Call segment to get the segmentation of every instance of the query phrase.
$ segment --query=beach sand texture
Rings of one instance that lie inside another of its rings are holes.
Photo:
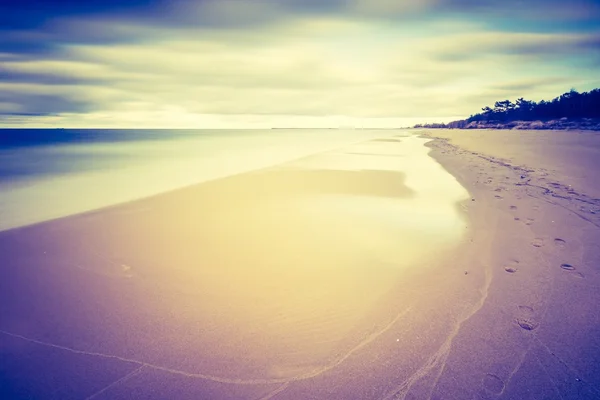
[[[436,131],[420,132],[441,138],[428,143],[433,159],[420,164],[410,154],[426,150],[418,138],[400,138],[372,141],[276,167],[214,181],[150,198],[85,214],[0,233],[2,279],[0,283],[0,394],[47,399],[588,399],[600,398],[600,271],[598,182],[588,170],[600,163],[598,138],[591,133],[566,132]]]
[[[434,156],[470,190],[474,200],[465,206],[473,224],[474,234],[491,230],[494,237],[486,258],[492,277],[484,307],[472,316],[452,344],[452,351],[432,393],[434,398],[571,399],[600,399],[600,313],[597,307],[600,302],[600,250],[599,246],[600,204],[597,171],[600,164],[600,136],[595,132],[517,131],[430,131],[428,136],[440,138],[431,143]]]

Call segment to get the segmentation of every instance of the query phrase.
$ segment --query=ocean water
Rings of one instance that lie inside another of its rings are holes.
[[[149,196],[201,182],[266,167],[373,138],[389,136],[395,132],[376,130],[144,130],[4,129],[0,131],[0,230],[17,227],[96,209]]]

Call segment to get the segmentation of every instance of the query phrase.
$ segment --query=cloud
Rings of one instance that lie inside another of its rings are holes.
[[[512,55],[524,58],[531,57],[541,57],[572,56],[585,55],[593,52],[600,55],[600,32],[560,34],[552,33],[532,33],[493,31],[485,31],[483,32],[476,32],[455,34],[442,39],[438,38],[423,41],[421,48],[423,52],[427,52],[441,62],[450,61],[463,62],[491,55]],[[445,42],[444,46],[440,46],[441,39]]]
[[[84,1],[74,0],[49,1],[44,0],[21,0],[0,2],[0,31],[10,31],[26,29],[36,29],[55,19],[68,17],[76,19],[80,17],[102,14],[117,14],[133,16],[138,15],[151,14],[155,12],[156,1],[140,0],[88,0]]]
[[[538,91],[541,89],[547,90],[548,89],[554,90],[554,93],[557,94],[556,89],[560,90],[570,84],[576,83],[576,81],[565,77],[554,76],[543,78],[532,78],[528,79],[512,80],[495,84],[490,87],[491,89],[508,93],[525,93],[534,91]]]
[[[494,16],[497,18],[504,18],[508,17],[515,18],[520,20],[525,19],[570,21],[575,20],[579,21],[597,18],[600,13],[600,7],[596,1],[590,0],[572,0],[568,1],[560,0],[504,0],[501,2],[487,2],[475,0],[440,0],[439,9],[456,13],[464,13],[482,16]]]
[[[576,84],[583,91],[593,82],[599,51],[600,31],[565,32],[529,32],[520,28],[512,31],[493,28],[487,20],[470,21],[468,15],[486,15],[499,9],[487,3],[476,5],[468,1],[429,0],[422,2],[377,0],[321,1],[228,0],[224,1],[157,3],[138,14],[132,12],[140,3],[127,3],[128,11],[116,16],[116,3],[109,2],[105,9],[95,3],[89,8],[94,15],[75,18],[57,15],[44,21],[40,29],[17,29],[0,38],[0,113],[7,115],[62,115],[69,121],[96,123],[106,121],[131,126],[149,121],[180,121],[191,124],[227,120],[237,124],[241,119],[254,123],[286,119],[325,118],[447,118],[472,114],[485,104],[504,98],[554,96]],[[541,2],[521,3],[508,0],[507,4],[527,15],[532,4],[540,6]],[[462,17],[440,16],[441,11],[464,12]],[[554,10],[563,7],[557,2],[547,3]],[[74,8],[73,13],[85,13],[85,8]]]
[[[25,61],[21,59],[7,59],[0,68],[0,82],[11,83],[24,83],[46,85],[77,85],[106,84],[114,82],[115,76],[109,81],[103,72],[101,67],[96,65],[65,61]]]
[[[91,105],[76,99],[56,94],[51,94],[29,93],[20,91],[0,90],[0,115],[13,115],[42,116],[58,114],[65,112],[86,112],[92,109]]]

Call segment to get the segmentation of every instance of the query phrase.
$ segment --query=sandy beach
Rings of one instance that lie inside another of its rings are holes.
[[[213,181],[149,198],[76,216],[0,232],[1,273],[0,290],[0,398],[71,399],[453,399],[600,399],[600,216],[600,182],[594,173],[600,165],[600,137],[592,132],[422,130],[414,133],[433,139],[422,150],[434,159],[421,165],[409,157],[423,144],[396,136],[262,170]]]
[[[485,257],[480,263],[473,259],[470,264],[490,272],[484,305],[464,325],[452,344],[452,349],[436,382],[433,398],[576,399],[594,399],[600,397],[600,315],[596,306],[600,301],[598,288],[600,283],[598,235],[600,206],[598,179],[595,173],[600,162],[598,133],[574,131],[459,131],[428,131],[425,135],[438,138],[430,143],[433,157],[442,163],[472,194],[472,202],[463,205],[473,225],[473,244],[488,234],[487,251],[478,252]]]

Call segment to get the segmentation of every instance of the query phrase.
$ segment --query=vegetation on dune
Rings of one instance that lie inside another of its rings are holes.
[[[443,124],[439,123],[433,124],[419,124],[414,128],[460,128],[465,129],[474,128],[531,129],[600,129],[600,89],[595,89],[588,92],[580,93],[572,89],[548,102],[544,100],[537,102],[520,98],[514,102],[507,100],[495,102],[493,107],[486,106],[482,108],[483,112],[473,115],[466,119]]]

